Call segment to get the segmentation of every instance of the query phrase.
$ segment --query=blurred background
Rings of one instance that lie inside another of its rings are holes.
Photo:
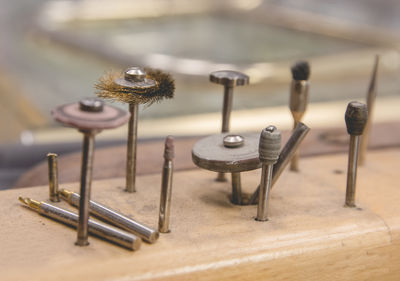
[[[94,95],[93,85],[106,72],[112,70],[120,71],[130,66],[149,66],[170,72],[176,80],[175,98],[140,110],[139,141],[161,139],[170,134],[177,136],[196,136],[216,133],[220,131],[223,86],[210,83],[208,76],[211,71],[226,69],[237,70],[250,75],[250,86],[235,88],[231,129],[238,131],[258,131],[267,123],[274,123],[281,129],[290,129],[292,121],[288,108],[289,88],[291,78],[290,67],[296,60],[305,59],[311,63],[311,77],[310,106],[305,121],[312,127],[332,127],[343,125],[343,114],[348,100],[365,100],[375,55],[380,54],[377,109],[374,118],[378,121],[399,120],[400,60],[400,2],[395,0],[336,0],[332,1],[298,0],[265,1],[259,0],[203,1],[177,0],[111,0],[53,1],[31,0],[7,1],[1,0],[0,23],[0,189],[12,186],[23,173],[44,159],[47,152],[70,153],[80,151],[81,135],[75,130],[61,127],[51,119],[50,110],[56,106]],[[125,144],[126,127],[101,133],[97,139],[97,147]],[[127,106],[115,104],[123,109]]]

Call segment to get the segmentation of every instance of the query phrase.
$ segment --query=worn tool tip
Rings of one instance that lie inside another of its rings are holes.
[[[29,200],[28,202],[29,198],[24,198],[21,196],[19,196],[18,199],[19,201],[27,205],[29,205]]]
[[[292,75],[294,80],[308,80],[310,75],[310,66],[308,62],[306,61],[297,61],[291,68]]]
[[[164,158],[167,160],[171,160],[173,159],[175,155],[174,154],[174,138],[171,136],[167,136],[166,141],[165,139],[165,143]]]
[[[367,121],[368,119],[368,110],[366,104],[361,103],[356,101],[353,101],[348,104],[345,114],[345,120],[348,133],[352,135],[362,135],[364,129]]]

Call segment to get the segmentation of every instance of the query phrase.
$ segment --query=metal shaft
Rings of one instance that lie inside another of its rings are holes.
[[[136,173],[136,168],[137,146],[137,138],[138,116],[138,104],[131,103],[129,106],[130,115],[130,119],[128,125],[128,137],[127,146],[126,181],[126,191],[131,193],[136,191],[135,183]]]
[[[113,227],[109,226],[90,220],[89,220],[88,224],[90,233],[99,237],[103,239],[107,240],[131,250],[138,250],[141,245],[141,239],[132,234],[126,232]],[[35,200],[28,198],[24,198],[20,197],[19,200],[42,215],[48,217],[65,224],[73,227],[77,227],[79,218],[78,219],[78,215],[68,211],[43,202],[39,202]]]
[[[291,160],[293,156],[304,139],[310,130],[310,128],[304,124],[300,122],[295,129],[287,142],[280,153],[279,158],[277,162],[274,166],[272,177],[271,188],[272,188],[279,178],[281,174]],[[260,186],[258,186],[256,190],[252,195],[249,201],[249,204],[255,204],[259,195]]]
[[[299,169],[299,163],[298,165],[299,159],[299,151],[297,150],[293,153],[290,165],[290,170],[293,171],[298,171]],[[293,130],[295,130],[295,129],[299,123],[299,121],[295,120],[294,121],[294,125]]]
[[[90,200],[89,209],[91,214],[96,216],[108,222],[138,236],[144,240],[150,243],[155,243],[159,236],[159,234],[157,231],[150,228],[112,209],[97,202]],[[80,201],[80,195],[76,193],[69,191],[65,189],[61,189],[60,193],[63,199],[73,206],[79,207]]]
[[[232,187],[232,203],[239,205],[243,204],[242,203],[242,199],[241,182],[241,177],[239,172],[235,173],[231,173]]]
[[[222,122],[221,133],[225,133],[230,131],[230,121],[232,108],[233,98],[233,87],[226,85],[225,84],[224,89],[223,105],[222,116]],[[226,178],[225,173],[219,172],[216,180],[220,182],[225,182]]]
[[[272,176],[273,166],[272,164],[263,164],[262,167],[262,176],[260,184],[259,201],[258,203],[257,214],[256,220],[261,221],[267,221],[268,219],[269,194],[270,193]]]
[[[289,106],[294,120],[294,124],[293,129],[294,130],[302,119],[306,110],[308,104],[308,100],[309,82],[306,80],[292,80],[291,89],[290,102]],[[290,170],[293,171],[299,171],[299,166],[298,162],[299,160],[299,155],[297,150],[293,156],[291,161]]]
[[[355,199],[356,185],[357,169],[357,165],[359,146],[359,142],[360,136],[356,135],[351,135],[350,138],[349,152],[348,165],[347,181],[346,192],[346,196],[345,205],[348,207],[355,207]]]
[[[77,240],[76,245],[85,246],[89,244],[88,239],[88,232],[89,210],[89,205],[91,188],[92,174],[93,159],[94,151],[94,131],[84,131],[84,135],[82,151],[81,176],[80,185],[80,198],[79,219],[77,231]]]
[[[368,89],[367,97],[367,101],[368,119],[364,129],[363,135],[360,141],[359,164],[361,166],[365,164],[366,155],[368,147],[370,131],[372,125],[373,113],[376,97],[377,92],[376,90],[377,70],[378,72],[379,57],[380,56],[376,55],[373,70]]]
[[[158,228],[159,232],[166,233],[170,232],[169,226],[170,218],[171,197],[172,193],[172,185],[173,165],[173,161],[165,159],[164,164],[163,163],[162,180],[161,190],[159,215]]]
[[[221,131],[222,133],[229,132],[230,130],[230,119],[232,107],[233,97],[233,87],[225,85],[224,88],[223,108],[222,115],[222,126]]]
[[[48,153],[47,155],[48,163],[48,167],[49,187],[49,197],[52,202],[58,202],[60,201],[58,191],[58,175],[57,158],[57,154],[52,153]]]

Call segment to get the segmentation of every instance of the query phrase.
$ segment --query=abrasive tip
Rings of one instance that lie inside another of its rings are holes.
[[[174,138],[171,136],[167,136],[165,141],[164,158],[167,160],[172,160],[174,157]]]
[[[310,71],[310,66],[308,62],[306,61],[297,61],[291,68],[292,75],[294,80],[307,80],[309,79]]]

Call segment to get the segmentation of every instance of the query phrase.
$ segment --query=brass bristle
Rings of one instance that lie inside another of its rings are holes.
[[[161,70],[146,68],[146,77],[155,81],[157,86],[150,88],[145,88],[137,87],[133,88],[120,86],[114,82],[116,78],[123,77],[123,74],[112,72],[107,73],[98,80],[100,81],[94,85],[97,90],[96,95],[101,98],[127,103],[142,104],[150,105],[155,102],[157,102],[165,98],[173,98],[175,87],[173,78],[170,74],[162,72]]]

